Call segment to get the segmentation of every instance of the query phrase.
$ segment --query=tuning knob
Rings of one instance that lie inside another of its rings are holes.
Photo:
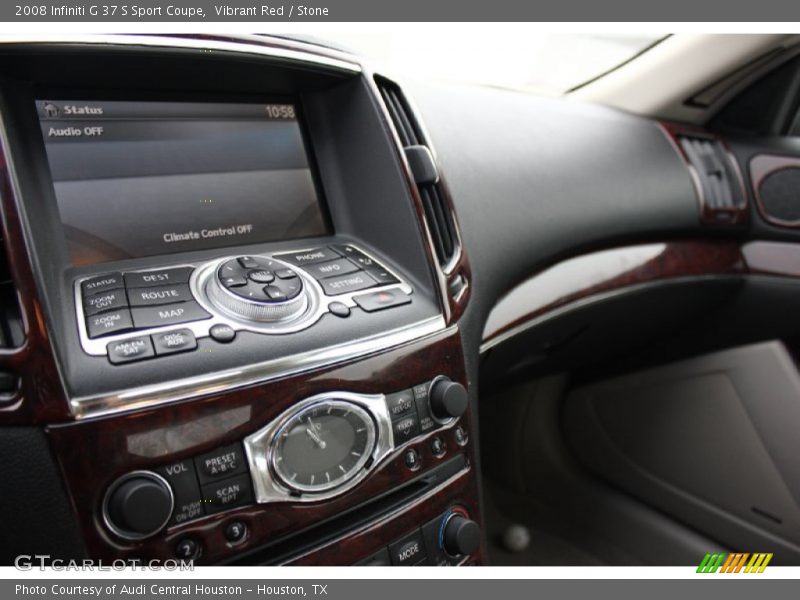
[[[104,506],[104,517],[109,528],[120,537],[133,540],[145,538],[158,532],[166,525],[173,511],[174,501],[172,490],[166,481],[157,474],[147,471],[138,471],[125,476],[115,482],[106,495]]]
[[[470,555],[479,548],[481,533],[479,525],[473,521],[465,517],[458,514],[452,514],[445,524],[442,541],[443,548],[449,555],[454,556]]]
[[[429,392],[429,403],[433,416],[440,421],[446,421],[452,418],[458,418],[466,411],[468,403],[468,395],[465,387],[459,383],[443,378],[435,380]]]

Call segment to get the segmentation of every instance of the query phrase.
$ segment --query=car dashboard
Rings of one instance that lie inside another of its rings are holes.
[[[754,205],[730,142],[702,129],[655,121],[601,107],[483,88],[398,83],[347,53],[303,42],[259,36],[93,36],[0,43],[3,237],[5,260],[0,424],[6,429],[3,452],[15,454],[8,481],[47,501],[14,504],[16,549],[45,547],[54,554],[110,559],[192,559],[200,564],[265,565],[485,565],[477,398],[507,374],[545,363],[551,370],[586,365],[714,306],[754,275],[790,281],[798,274],[770,250],[798,252],[787,240],[755,241],[746,236]],[[720,200],[705,185],[696,144],[714,145],[730,194]]]

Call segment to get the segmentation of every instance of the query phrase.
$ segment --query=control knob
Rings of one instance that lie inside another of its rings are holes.
[[[476,551],[480,545],[481,532],[478,524],[471,520],[459,514],[452,514],[445,523],[442,540],[443,549],[451,556],[456,556],[469,555]]]
[[[445,378],[440,378],[434,381],[429,392],[429,404],[433,415],[439,422],[459,417],[466,411],[468,403],[468,397],[466,389],[463,385]]]
[[[113,484],[107,493],[104,504],[104,517],[109,528],[119,536],[128,539],[141,539],[157,533],[166,525],[173,511],[174,499],[170,486],[161,476],[148,471],[139,471],[124,476]]]
[[[292,266],[275,259],[258,256],[243,256],[223,261],[208,282],[206,292],[210,300],[218,307],[230,315],[246,320],[267,323],[290,320],[304,314],[309,305],[309,298],[301,275]]]

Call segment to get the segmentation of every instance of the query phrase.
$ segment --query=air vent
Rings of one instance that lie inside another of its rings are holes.
[[[10,274],[4,240],[0,237],[0,348],[12,348],[21,346],[24,340],[24,332],[16,288]]]
[[[439,265],[446,270],[451,264],[458,250],[458,245],[455,224],[446,193],[439,179],[438,171],[423,131],[416,119],[405,97],[397,84],[383,78],[376,77],[376,82],[404,150],[422,202],[430,234]]]
[[[690,164],[694,167],[699,179],[704,213],[706,217],[710,217],[717,222],[733,222],[739,212],[746,208],[746,200],[735,169],[722,144],[719,140],[709,137],[680,134],[677,139]]]
[[[0,349],[11,349],[21,346],[24,340],[24,333],[16,287],[15,287],[10,274],[4,240],[0,236]],[[4,364],[0,371],[0,406],[14,400],[18,387],[18,378],[15,372],[6,369]]]

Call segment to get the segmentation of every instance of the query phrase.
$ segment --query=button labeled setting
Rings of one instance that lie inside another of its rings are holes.
[[[109,361],[114,364],[118,364],[135,361],[155,356],[155,354],[152,343],[149,337],[145,336],[110,343],[107,347]]]
[[[363,272],[359,272],[348,275],[325,279],[320,282],[326,295],[336,295],[360,290],[375,286],[377,283],[372,277]]]
[[[83,302],[84,310],[87,316],[90,316],[102,312],[127,306],[127,298],[124,289],[116,289],[84,297]]]
[[[151,335],[157,356],[164,355],[193,350],[197,348],[197,341],[192,331],[188,329],[181,329],[158,334]]]
[[[131,306],[148,306],[168,304],[187,301],[194,299],[187,284],[173,284],[154,287],[138,288],[128,290],[128,295]]]
[[[121,309],[99,314],[88,318],[86,322],[89,339],[113,334],[133,328],[133,324],[130,311],[127,309]]]
[[[194,301],[178,304],[166,305],[155,307],[141,307],[132,309],[133,322],[137,328],[146,328],[177,324],[197,320],[205,319],[211,316]]]

